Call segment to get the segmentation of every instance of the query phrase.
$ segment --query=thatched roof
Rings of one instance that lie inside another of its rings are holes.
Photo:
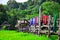
[[[0,26],[10,26],[10,24],[6,21],[4,21]]]

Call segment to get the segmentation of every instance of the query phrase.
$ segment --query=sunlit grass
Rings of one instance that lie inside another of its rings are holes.
[[[14,31],[8,31],[10,30],[6,31],[8,30],[3,30],[1,31],[0,32],[0,40],[55,40],[57,38],[55,36],[50,38],[53,38],[51,39],[47,38],[45,35],[39,36],[29,33],[18,32]]]

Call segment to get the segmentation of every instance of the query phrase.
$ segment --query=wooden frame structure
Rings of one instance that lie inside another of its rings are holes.
[[[7,29],[9,29],[10,25],[7,21],[4,21],[0,26],[3,27],[1,26],[6,26]]]

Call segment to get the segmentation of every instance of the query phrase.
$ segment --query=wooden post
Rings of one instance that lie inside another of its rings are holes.
[[[58,35],[58,40],[60,40],[60,12],[59,14],[59,24]]]
[[[41,29],[41,24],[40,26],[41,21],[40,23],[41,13],[41,5],[39,8],[39,23],[38,34],[39,36]]]
[[[47,37],[51,36],[50,35],[50,24],[51,16],[49,14],[48,25],[48,33]]]

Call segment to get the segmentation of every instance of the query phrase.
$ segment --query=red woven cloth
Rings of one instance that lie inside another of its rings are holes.
[[[50,18],[46,15],[41,15],[41,20],[45,26],[48,22],[48,18]]]

